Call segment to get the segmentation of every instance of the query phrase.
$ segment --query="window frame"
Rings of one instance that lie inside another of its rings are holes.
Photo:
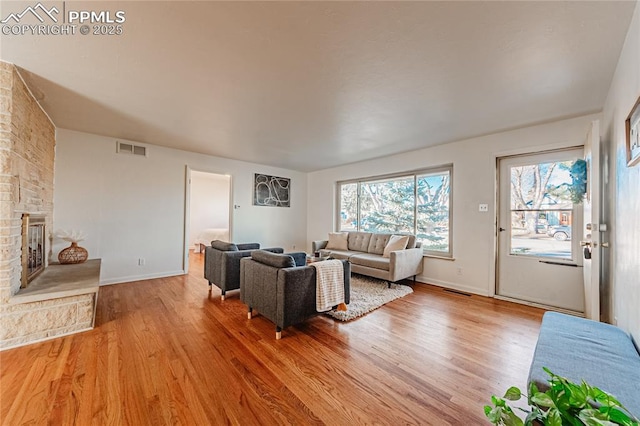
[[[449,207],[448,230],[448,252],[442,251],[428,250],[423,246],[423,256],[440,258],[453,259],[453,187],[454,183],[453,172],[454,167],[452,163],[443,165],[401,172],[337,181],[336,184],[336,201],[335,224],[334,229],[339,232],[343,230],[341,229],[342,193],[342,185],[356,184],[357,202],[356,201],[357,217],[357,231],[361,232],[361,208],[360,204],[361,192],[361,184],[397,178],[402,178],[413,177],[414,181],[413,227],[413,234],[417,236],[418,207],[416,202],[418,189],[417,180],[419,176],[439,173],[448,172],[449,176]]]

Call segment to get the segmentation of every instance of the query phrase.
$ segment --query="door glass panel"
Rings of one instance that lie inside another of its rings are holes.
[[[573,204],[571,200],[570,188],[572,183],[570,172],[572,161],[552,162],[510,167],[511,187],[510,203],[511,215],[510,238],[510,255],[532,256],[568,260],[574,259],[572,251],[572,218]]]

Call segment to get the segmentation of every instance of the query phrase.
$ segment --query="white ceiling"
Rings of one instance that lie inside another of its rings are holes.
[[[636,2],[595,1],[555,2],[181,2],[65,2],[66,9],[125,11],[124,35],[1,36],[1,59],[22,67],[29,85],[57,126],[65,128],[304,171],[316,170],[535,123],[601,111]],[[2,2],[2,18],[37,2]]]

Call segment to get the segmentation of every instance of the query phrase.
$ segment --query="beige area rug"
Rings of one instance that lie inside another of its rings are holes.
[[[392,284],[390,289],[385,281],[358,275],[352,275],[350,284],[351,284],[350,304],[347,307],[347,311],[337,311],[333,310],[325,313],[341,321],[350,321],[376,309],[391,301],[405,296],[413,292],[413,289],[409,286],[397,284]]]

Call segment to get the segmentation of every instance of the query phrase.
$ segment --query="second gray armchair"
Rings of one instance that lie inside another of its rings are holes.
[[[205,250],[204,271],[204,276],[208,280],[210,288],[213,284],[221,289],[221,300],[225,299],[227,291],[240,289],[240,260],[245,257],[249,257],[254,250],[260,249],[260,243],[235,244],[218,240],[214,240]],[[283,253],[283,248],[267,248],[263,250],[275,253]]]
[[[241,264],[241,300],[248,306],[248,318],[251,319],[253,308],[276,325],[276,339],[280,339],[282,329],[299,323],[317,314],[316,305],[316,267],[306,266],[306,253],[275,254],[257,250],[251,257],[242,259]],[[350,263],[342,259],[345,303],[350,304],[350,278],[351,274]]]

